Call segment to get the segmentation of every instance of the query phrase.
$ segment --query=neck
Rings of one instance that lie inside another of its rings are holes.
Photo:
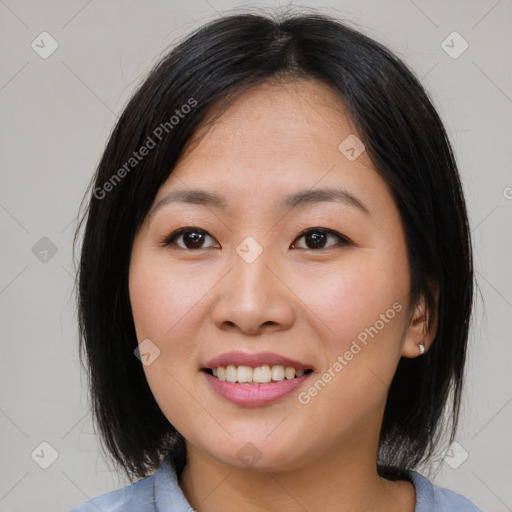
[[[415,512],[415,493],[413,485],[404,481],[391,482],[378,476],[376,466],[376,455],[365,455],[355,446],[347,453],[331,452],[294,468],[280,471],[269,471],[236,467],[224,464],[192,446],[188,446],[188,463],[180,477],[180,485],[190,504],[199,512],[232,512],[242,510],[246,512],[271,512],[275,511],[300,512],[307,510],[318,510],[320,505],[323,512],[388,512],[392,511]]]

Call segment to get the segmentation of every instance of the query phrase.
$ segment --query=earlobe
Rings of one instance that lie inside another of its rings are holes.
[[[429,311],[426,305],[424,297],[421,298],[411,318],[410,323],[405,336],[402,347],[402,356],[408,358],[414,358],[425,354],[428,350],[435,338],[437,333],[437,317],[438,291],[437,288],[433,290],[435,303],[434,311]]]
[[[419,341],[415,341],[416,336],[412,336],[408,333],[404,341],[402,348],[402,356],[408,358],[414,358],[425,354],[427,350],[430,345],[426,345],[425,339]]]

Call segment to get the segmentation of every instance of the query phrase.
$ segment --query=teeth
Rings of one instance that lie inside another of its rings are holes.
[[[284,379],[285,375],[285,371],[284,367],[280,365],[275,365],[277,366],[272,366],[271,371],[272,380],[277,381],[285,380]]]
[[[237,381],[237,370],[235,366],[233,365],[228,365],[225,371],[225,375],[226,381],[231,382],[233,383]]]
[[[288,379],[293,379],[295,376],[295,369],[291,367],[286,367],[285,372],[285,378]]]
[[[250,382],[253,378],[253,369],[247,366],[239,366],[237,370],[237,381],[240,383]]]
[[[301,369],[297,370],[291,367],[285,367],[281,365],[277,365],[273,366],[265,365],[254,368],[247,366],[239,366],[229,365],[225,367],[212,368],[212,372],[214,376],[223,381],[243,383],[247,383],[264,384],[272,381],[276,381],[288,380],[301,377],[305,374],[305,370]]]
[[[255,383],[267,383],[271,381],[271,371],[269,366],[265,364],[265,366],[256,367],[253,371],[252,381]]]

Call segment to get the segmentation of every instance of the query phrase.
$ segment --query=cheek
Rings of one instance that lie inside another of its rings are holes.
[[[142,366],[154,397],[162,411],[173,425],[181,427],[180,418],[175,411],[185,411],[194,410],[194,403],[188,394],[184,393],[180,383],[189,383],[197,371],[196,364],[199,340],[194,331],[199,324],[198,319],[194,317],[198,304],[206,292],[203,288],[207,286],[206,280],[194,280],[193,271],[177,271],[170,268],[165,259],[152,257],[146,253],[140,258],[134,257],[130,270],[129,290],[133,316],[138,342],[149,339],[158,347],[159,353],[151,364]]]
[[[334,408],[329,407],[334,422],[346,423],[346,412],[351,411],[368,417],[385,403],[387,390],[401,355],[401,343],[405,325],[409,291],[409,276],[405,246],[389,246],[389,250],[371,251],[359,250],[341,266],[314,278],[315,286],[305,286],[302,290],[304,301],[321,321],[319,329],[323,332],[318,338],[322,345],[321,350],[325,356],[321,379],[329,383],[324,387],[321,383],[317,388],[322,390],[311,410],[335,404]],[[318,390],[311,389],[312,397]]]
[[[197,280],[193,271],[177,272],[164,262],[147,258],[136,258],[131,266],[129,285],[132,310],[138,340],[140,341],[145,338],[155,339],[162,343],[174,338],[176,331],[180,330],[180,336],[183,337],[182,329],[188,323],[181,321],[193,311],[194,307],[205,293],[205,283]]]
[[[384,278],[379,267],[362,265],[361,269],[352,268],[350,272],[341,272],[332,274],[322,282],[319,290],[310,293],[305,301],[322,321],[318,337],[323,364],[317,379],[298,398],[301,404],[307,404],[302,412],[310,418],[329,418],[326,423],[329,427],[338,426],[356,435],[362,424],[371,424],[376,420],[375,411],[381,410],[385,403],[388,389],[400,358],[402,336],[406,319],[407,274],[402,275],[399,281],[396,273],[388,270],[388,275]],[[322,431],[319,435],[327,436],[333,434]]]
[[[359,252],[349,261],[338,268],[331,267],[323,273],[310,280],[304,280],[302,289],[298,291],[298,294],[322,322],[328,334],[327,339],[350,341],[366,328],[374,325],[376,321],[398,302],[404,311],[407,303],[409,291],[409,277],[406,258],[402,251],[392,252],[384,259],[382,253],[378,255],[369,251],[365,254]],[[402,332],[402,317],[395,315],[396,311],[392,310],[388,316],[392,316],[393,320],[386,324],[385,331]],[[340,341],[334,341],[338,346],[332,348],[338,348]]]
[[[193,320],[194,307],[205,293],[200,283],[195,282],[192,287],[193,276],[187,273],[172,271],[164,260],[153,258],[146,253],[142,256],[134,252],[130,268],[129,289],[131,305],[137,337],[139,343],[148,338],[158,347],[161,353],[148,365],[144,365],[143,370],[154,397],[160,408],[171,424],[181,431],[192,421],[191,416],[200,414],[196,403],[189,394],[183,392],[182,383],[190,382],[190,374],[195,353],[194,336],[188,327],[194,324]],[[177,411],[187,411],[184,415]]]

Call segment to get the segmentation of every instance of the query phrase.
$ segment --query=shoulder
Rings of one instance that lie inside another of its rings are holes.
[[[425,477],[414,471],[409,471],[408,474],[414,485],[416,490],[416,505],[415,512],[429,512],[434,510],[437,512],[481,512],[483,511],[466,498],[454,492],[447,489],[435,486]]]
[[[71,512],[107,512],[189,512],[191,509],[179,486],[175,472],[168,460],[164,459],[156,473],[139,481],[89,500],[70,511]]]

